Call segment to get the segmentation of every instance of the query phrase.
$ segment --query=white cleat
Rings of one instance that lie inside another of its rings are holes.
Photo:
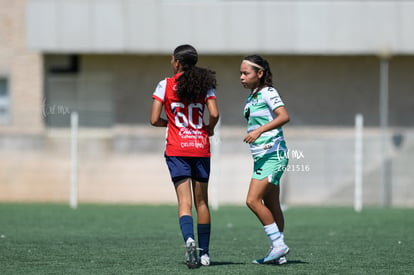
[[[206,266],[210,265],[210,256],[207,254],[203,254],[202,256],[201,254],[200,260],[201,264],[205,266]]]
[[[201,254],[200,261],[203,266],[209,266],[210,264],[210,258],[208,254],[203,254],[202,256]]]
[[[278,265],[282,265],[287,263],[287,258],[284,256],[274,261],[274,264]]]
[[[260,264],[273,263],[283,257],[289,253],[289,247],[287,247],[284,243],[276,247],[271,247],[268,253],[264,258],[255,260],[251,263],[257,264]]]

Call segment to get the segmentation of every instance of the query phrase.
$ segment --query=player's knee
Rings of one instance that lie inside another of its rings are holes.
[[[202,210],[207,210],[208,212],[208,203],[204,200],[200,200],[196,202],[195,205],[197,209]]]
[[[179,201],[179,208],[182,210],[191,210],[192,208],[192,203],[191,201],[183,200],[181,201]]]
[[[254,209],[255,209],[257,204],[257,200],[256,200],[252,198],[248,197],[246,200],[246,204],[249,208],[253,210]]]

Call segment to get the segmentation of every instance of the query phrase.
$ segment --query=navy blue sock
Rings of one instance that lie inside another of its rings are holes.
[[[193,219],[192,216],[186,215],[185,216],[181,216],[179,219],[179,223],[180,225],[182,235],[184,239],[184,241],[188,241],[186,240],[191,237],[192,239],[196,239],[194,237],[193,223]]]
[[[208,254],[209,252],[209,243],[210,239],[211,225],[209,224],[198,224],[197,227],[198,237],[198,241],[200,249],[202,249],[200,252],[200,256],[203,254]]]

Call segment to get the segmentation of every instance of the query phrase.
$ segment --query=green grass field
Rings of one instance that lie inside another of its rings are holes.
[[[211,247],[212,266],[189,271],[184,264],[184,248],[176,216],[176,206],[98,205],[80,205],[76,211],[65,205],[45,204],[0,204],[0,274],[197,274],[414,274],[414,209],[366,209],[357,215],[351,208],[290,208],[285,212],[286,222],[285,240],[291,249],[288,259],[288,264],[283,266],[269,265],[254,265],[249,262],[254,259],[262,256],[267,252],[268,242],[257,219],[246,207],[226,206],[212,212],[213,221]]]

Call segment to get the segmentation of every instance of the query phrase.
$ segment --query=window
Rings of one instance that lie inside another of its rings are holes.
[[[7,78],[1,77],[0,78],[0,124],[5,124],[9,122],[10,120],[10,113],[9,108],[10,110],[10,104],[8,88],[8,82]]]

